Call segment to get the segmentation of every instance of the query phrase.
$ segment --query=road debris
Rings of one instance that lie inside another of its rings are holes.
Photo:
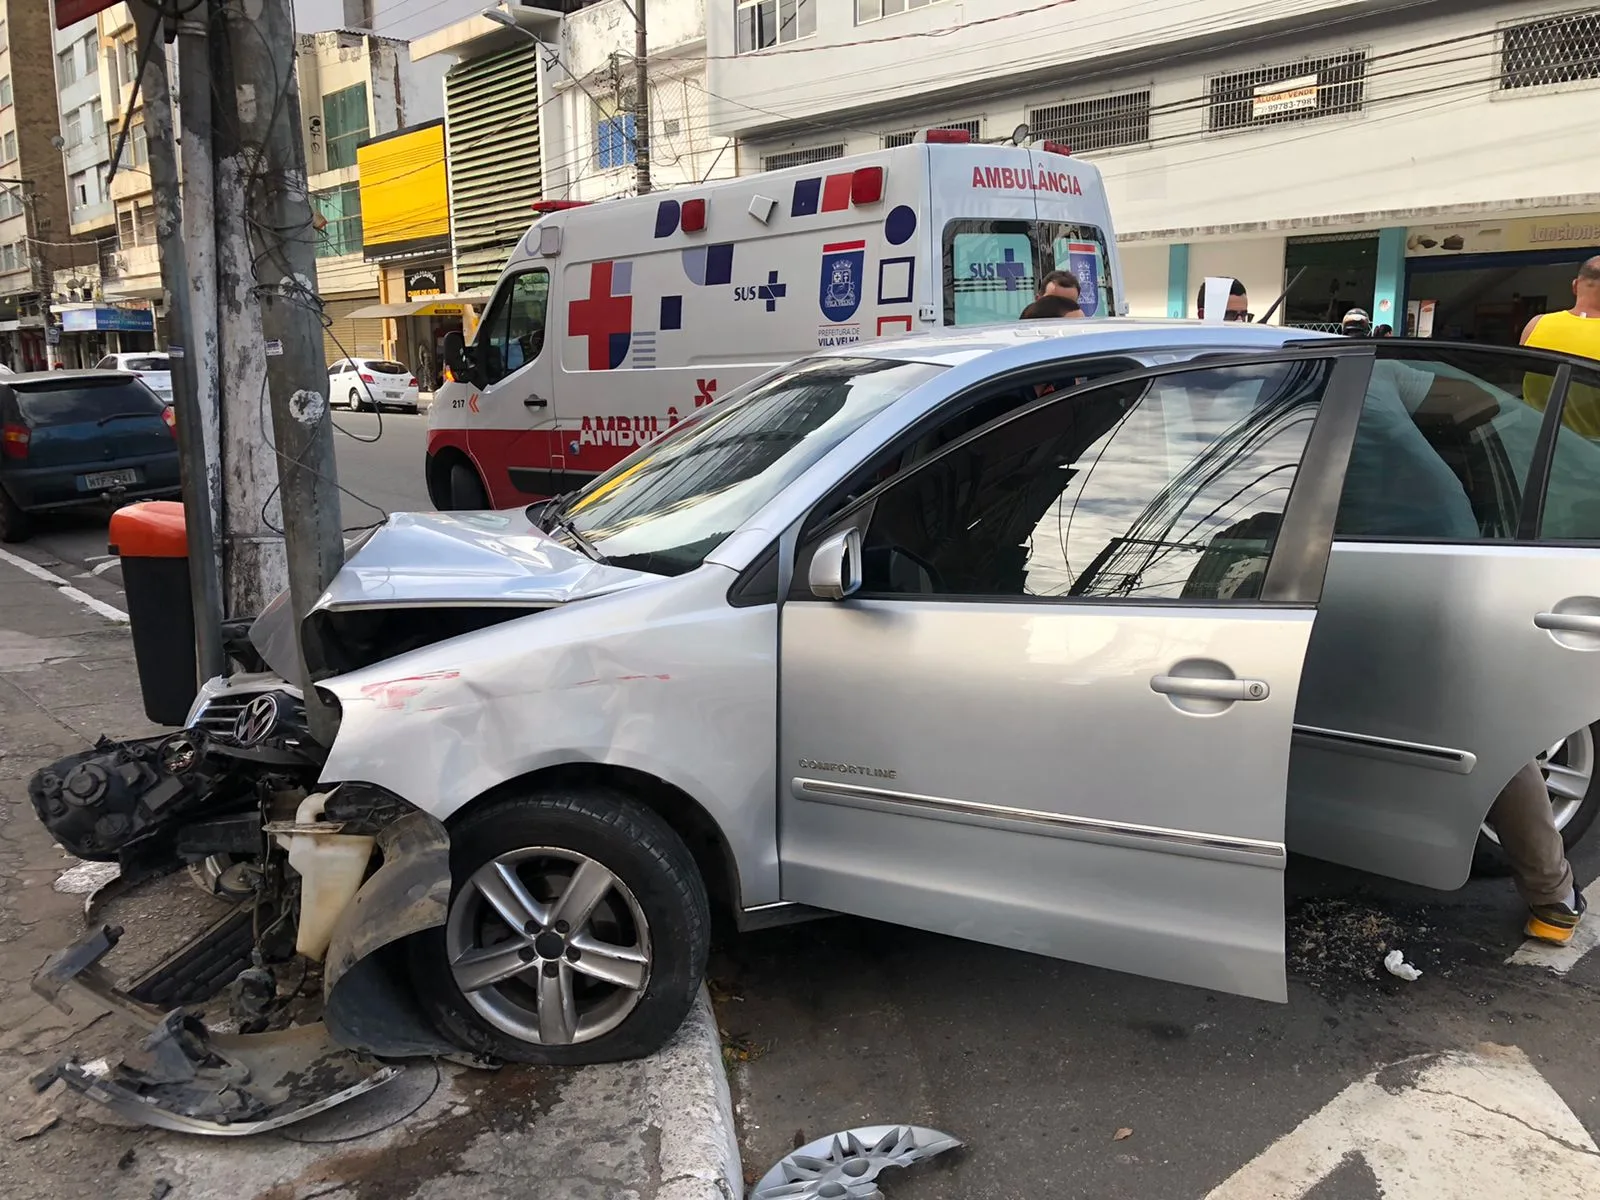
[[[1433,933],[1426,923],[1409,918],[1404,926],[1388,911],[1350,900],[1315,898],[1292,904],[1286,915],[1286,946],[1289,972],[1317,990],[1336,990],[1365,982],[1375,982],[1383,978],[1379,968],[1384,956],[1404,938],[1426,939]]]
[[[1420,978],[1421,973],[1419,969],[1405,961],[1404,952],[1398,948],[1389,952],[1384,959],[1384,965],[1388,973],[1408,982],[1413,982]]]
[[[1113,1136],[1113,1141],[1120,1141],[1125,1140],[1131,1137],[1133,1133],[1132,1127],[1122,1127],[1117,1129]]]
[[[750,1200],[883,1200],[875,1181],[884,1168],[909,1166],[963,1145],[958,1139],[936,1130],[912,1126],[881,1125],[856,1128],[820,1138],[790,1153],[773,1166],[755,1187]]]
[[[66,1086],[60,1079],[56,1079],[37,1095],[34,1102],[18,1123],[13,1134],[13,1141],[24,1141],[40,1136],[58,1123],[62,1115],[60,1106],[66,1092]]]

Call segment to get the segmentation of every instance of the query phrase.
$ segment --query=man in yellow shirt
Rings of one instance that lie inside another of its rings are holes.
[[[1529,321],[1521,336],[1521,343],[1528,347],[1546,349],[1600,360],[1600,256],[1595,256],[1583,263],[1573,284],[1574,306],[1564,311],[1544,314]],[[1563,414],[1563,425],[1591,440],[1600,439],[1600,390],[1574,384],[1569,390]],[[1530,374],[1524,383],[1525,401],[1540,411],[1544,410],[1548,401],[1552,378]]]

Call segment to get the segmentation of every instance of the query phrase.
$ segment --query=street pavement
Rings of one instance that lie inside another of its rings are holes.
[[[339,484],[344,489],[340,520],[349,531],[380,521],[387,512],[432,510],[423,475],[428,414],[360,413],[334,409],[335,445]],[[126,608],[121,592],[120,564],[107,555],[107,513],[85,512],[40,519],[29,545],[34,555],[76,581],[90,575],[107,583],[116,606]]]
[[[27,801],[26,782],[36,768],[88,747],[102,733],[125,738],[157,732],[142,716],[128,628],[117,620],[120,592],[103,574],[74,582],[38,577],[46,554],[33,545],[0,549],[0,1194],[37,1200],[218,1200],[734,1200],[739,1171],[716,1028],[704,996],[672,1043],[650,1059],[582,1069],[505,1068],[492,1072],[413,1062],[399,1079],[364,1097],[275,1134],[233,1140],[179,1135],[138,1126],[56,1084],[40,1095],[30,1080],[69,1054],[88,1063],[134,1046],[127,1024],[81,1005],[65,1015],[32,993],[29,982],[51,953],[84,935],[89,894],[101,876],[54,845]],[[105,962],[115,978],[132,978],[221,914],[181,873],[96,900],[92,921],[122,925],[128,932]]]
[[[1289,873],[1290,1000],[1277,1006],[871,922],[838,918],[752,935],[727,945],[713,967],[713,989],[729,1055],[747,1179],[759,1176],[794,1147],[847,1127],[903,1123],[932,1126],[966,1144],[913,1169],[885,1171],[878,1181],[889,1200],[1019,1200],[1023,1198],[1301,1200],[1452,1200],[1468,1197],[1600,1197],[1600,1044],[1600,954],[1521,952],[1520,912],[1508,880],[1476,880],[1457,893],[1435,893],[1308,861],[1295,861]],[[1392,948],[1423,971],[1415,983],[1393,977],[1381,964]],[[1600,837],[1574,856],[1580,880],[1600,874]]]

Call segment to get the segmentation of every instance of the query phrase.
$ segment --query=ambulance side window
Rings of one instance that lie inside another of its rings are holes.
[[[522,272],[511,278],[497,294],[483,322],[477,342],[477,352],[485,383],[493,384],[538,358],[544,346],[549,292],[549,274],[544,268]]]

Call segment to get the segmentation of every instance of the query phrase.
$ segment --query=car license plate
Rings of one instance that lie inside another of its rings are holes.
[[[391,391],[386,392],[386,397],[390,399],[399,399],[403,396],[403,392],[391,390]]]
[[[137,472],[133,469],[118,470],[87,474],[82,477],[84,490],[93,491],[134,484],[138,482]]]

